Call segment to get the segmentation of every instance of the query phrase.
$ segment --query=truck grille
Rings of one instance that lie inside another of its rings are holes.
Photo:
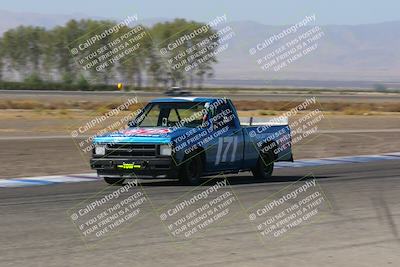
[[[149,144],[108,144],[106,150],[106,157],[129,157],[136,156],[141,157],[152,156],[156,156],[157,154],[157,145]]]

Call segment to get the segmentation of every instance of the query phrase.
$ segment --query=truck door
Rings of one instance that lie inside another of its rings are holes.
[[[243,157],[244,141],[242,131],[238,122],[237,114],[232,107],[231,103],[228,101],[219,105],[218,105],[211,119],[211,123],[213,128],[213,144],[209,149],[208,153],[206,153],[207,157],[207,165],[210,170],[220,171],[229,170],[237,170],[241,168]]]

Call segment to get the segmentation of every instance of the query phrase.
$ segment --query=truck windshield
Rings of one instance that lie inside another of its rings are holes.
[[[205,102],[175,102],[173,103],[168,102],[164,103],[150,103],[146,106],[141,114],[134,121],[136,126],[145,127],[188,127],[193,128],[199,126],[203,123],[205,106],[204,108]]]

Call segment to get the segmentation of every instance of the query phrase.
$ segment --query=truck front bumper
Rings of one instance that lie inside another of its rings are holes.
[[[175,163],[172,157],[151,157],[147,158],[103,158],[93,158],[89,161],[92,169],[96,169],[99,176],[101,177],[132,178],[177,178],[178,174],[178,168]]]

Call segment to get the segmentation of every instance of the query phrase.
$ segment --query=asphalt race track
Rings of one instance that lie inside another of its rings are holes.
[[[228,176],[230,188],[240,200],[242,209],[246,210],[256,203],[277,192],[305,176],[314,176],[330,204],[330,210],[310,220],[303,226],[293,229],[290,235],[282,239],[273,239],[268,242],[261,242],[259,235],[249,222],[247,215],[233,217],[226,221],[210,226],[205,235],[196,235],[184,241],[177,241],[169,235],[160,220],[157,208],[178,198],[191,190],[201,191],[209,187],[209,183],[197,188],[181,186],[175,181],[145,181],[140,185],[150,200],[153,208],[144,208],[146,216],[104,240],[98,240],[88,245],[81,238],[67,212],[79,203],[89,198],[97,197],[99,192],[105,193],[112,192],[120,187],[108,186],[102,181],[58,184],[17,188],[0,188],[0,212],[1,216],[0,237],[0,266],[200,266],[382,266],[400,266],[400,160],[378,160],[365,163],[336,164],[313,167],[287,168],[276,169],[272,181],[255,181],[248,173]]]

